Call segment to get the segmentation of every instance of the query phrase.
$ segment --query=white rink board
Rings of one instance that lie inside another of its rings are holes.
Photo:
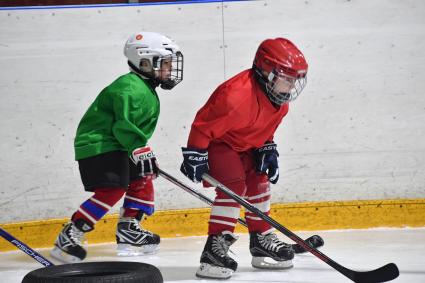
[[[157,31],[173,37],[181,47],[185,57],[184,81],[169,93],[159,90],[161,101],[161,115],[157,130],[150,143],[156,152],[163,169],[184,180],[178,170],[181,160],[180,147],[185,145],[190,126],[195,114],[219,83],[251,65],[257,45],[267,37],[285,36],[293,40],[303,51],[310,65],[308,85],[299,99],[295,102],[275,137],[280,150],[281,180],[273,189],[272,201],[276,203],[337,200],[424,198],[425,172],[425,67],[425,2],[417,0],[403,1],[341,1],[337,0],[309,1],[270,0],[241,2],[100,8],[29,10],[0,10],[0,208],[8,213],[0,214],[0,223],[37,219],[68,217],[89,194],[82,191],[77,164],[73,159],[73,138],[80,118],[101,89],[128,70],[122,51],[123,45],[129,34],[139,30]],[[156,210],[204,207],[203,203],[163,180],[156,181]]]

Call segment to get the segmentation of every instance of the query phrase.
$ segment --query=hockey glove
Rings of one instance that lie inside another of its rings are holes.
[[[262,147],[258,148],[254,151],[254,155],[256,166],[256,171],[262,173],[267,173],[269,180],[272,184],[276,184],[279,178],[278,157],[279,155],[277,149],[277,145],[273,142],[267,141]]]
[[[139,170],[139,176],[145,177],[150,176],[154,179],[158,176],[158,164],[155,155],[149,146],[144,146],[146,147],[137,148],[133,151],[131,157],[132,161],[136,164]]]
[[[196,183],[202,182],[202,176],[204,173],[208,173],[209,169],[208,162],[208,154],[207,150],[198,149],[194,148],[186,148],[182,147],[183,158],[183,162],[181,166],[180,171],[185,175],[191,180]]]

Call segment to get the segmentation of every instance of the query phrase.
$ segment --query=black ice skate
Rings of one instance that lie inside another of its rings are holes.
[[[237,262],[228,256],[229,248],[237,239],[235,235],[227,231],[225,231],[220,234],[216,235],[209,235],[202,254],[200,261],[201,264],[196,273],[197,277],[205,278],[222,279],[227,279],[231,277],[233,273],[237,268]]]
[[[253,258],[251,263],[253,267],[257,268],[268,269],[285,269],[293,267],[292,260],[294,256],[294,251],[290,245],[283,242],[279,240],[275,233],[268,233],[263,235],[262,233],[250,233],[250,251]]]
[[[93,230],[93,227],[83,219],[79,219],[74,222],[70,222],[66,224],[56,239],[54,248],[51,250],[50,255],[55,259],[61,262],[66,263],[73,263],[80,262],[85,259],[87,252],[83,247],[84,237],[84,233]]]
[[[117,254],[120,256],[134,256],[148,254],[154,254],[159,250],[160,236],[149,231],[143,229],[140,225],[140,221],[142,218],[142,214],[141,214],[135,218],[136,217],[120,217],[117,227],[116,235],[117,247]]]

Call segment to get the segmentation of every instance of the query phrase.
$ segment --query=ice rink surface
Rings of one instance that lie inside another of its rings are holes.
[[[161,271],[165,282],[185,283],[200,282],[276,282],[299,283],[320,283],[351,282],[351,281],[311,254],[299,255],[294,259],[294,268],[283,271],[265,271],[252,268],[250,264],[251,257],[248,250],[248,234],[238,234],[239,240],[232,246],[233,256],[239,263],[238,269],[231,279],[224,281],[197,279],[195,273],[198,267],[200,254],[204,245],[206,237],[163,238],[159,254],[140,257],[116,257],[115,252],[115,244],[89,245],[87,261],[134,261],[145,262],[157,266]],[[396,263],[400,270],[400,277],[391,282],[406,283],[425,283],[425,228],[381,229],[302,232],[296,233],[301,237],[305,238],[313,234],[319,234],[325,239],[325,245],[321,250],[324,254],[345,267],[355,270],[362,271],[374,269],[391,262]],[[20,251],[0,253],[0,281],[9,283],[20,282],[27,272],[42,266],[30,257]],[[48,258],[49,249],[40,249],[39,253]],[[286,238],[280,235],[282,239]]]

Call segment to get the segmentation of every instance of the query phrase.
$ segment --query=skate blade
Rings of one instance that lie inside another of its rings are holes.
[[[216,266],[211,265],[206,263],[201,263],[201,264],[196,273],[196,276],[200,278],[222,279],[227,279],[231,277],[234,272],[232,269]]]
[[[280,270],[292,268],[293,266],[292,260],[281,261],[277,261],[269,257],[252,257],[252,259],[251,263],[253,267],[261,269],[280,269]]]
[[[117,247],[117,255],[120,256],[134,256],[149,255],[156,254],[159,250],[159,245],[149,245],[137,246],[133,246],[129,244],[118,244]]]
[[[54,259],[66,264],[69,263],[78,263],[82,261],[83,260],[79,258],[71,255],[65,252],[56,246],[50,251],[50,256]]]

